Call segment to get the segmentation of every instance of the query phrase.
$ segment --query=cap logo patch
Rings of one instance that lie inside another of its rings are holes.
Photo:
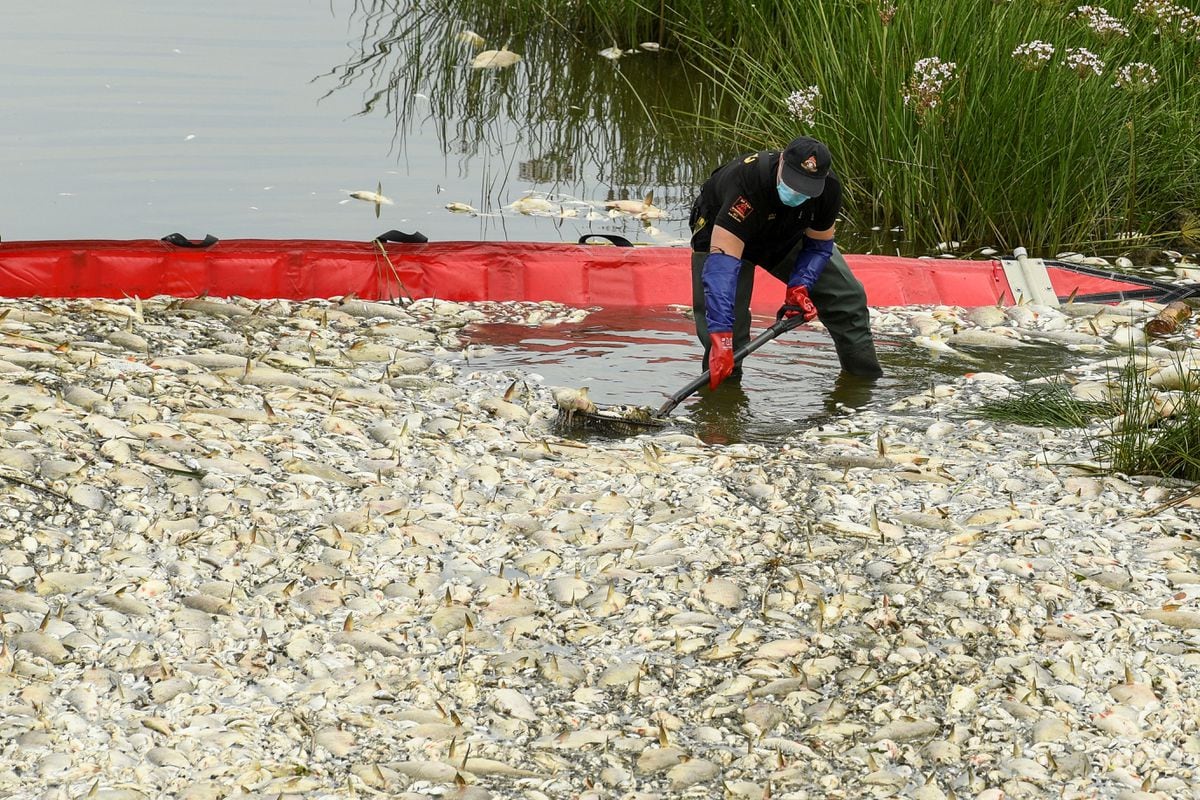
[[[801,165],[804,170],[810,173],[817,173],[817,164],[815,156],[810,155]]]
[[[730,208],[729,212],[729,216],[736,221],[740,223],[745,221],[746,217],[752,213],[752,204],[743,196],[739,196]]]

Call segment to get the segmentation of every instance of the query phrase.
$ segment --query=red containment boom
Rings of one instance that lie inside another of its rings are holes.
[[[0,297],[65,297],[238,296],[255,299],[279,298],[297,300],[354,296],[367,300],[432,297],[453,301],[552,301],[575,306],[638,307],[691,303],[690,251],[684,247],[635,246],[523,242],[430,242],[413,244],[319,240],[212,240],[208,246],[185,246],[154,239],[0,242]],[[847,262],[865,287],[870,306],[936,305],[977,306],[1012,303],[1013,296],[1000,261],[926,259],[846,254]],[[1125,296],[1147,296],[1146,283],[1080,273],[1052,266],[1047,270],[1054,292],[1062,298],[1115,300]],[[783,285],[760,270],[751,307],[758,313],[773,313],[782,301]]]

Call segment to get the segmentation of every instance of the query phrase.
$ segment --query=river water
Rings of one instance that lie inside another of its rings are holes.
[[[637,241],[667,243],[683,237],[694,178],[715,157],[693,146],[679,155],[647,111],[675,101],[660,94],[666,86],[687,92],[672,54],[640,52],[613,62],[597,54],[606,44],[575,42],[571,49],[496,72],[469,68],[475,50],[456,38],[476,22],[370,0],[215,0],[201,4],[153,4],[125,1],[62,0],[54,3],[12,4],[6,11],[0,51],[4,191],[0,197],[0,236],[7,240],[71,238],[155,238],[177,230],[189,236],[369,239],[387,229],[419,230],[432,239],[571,240],[591,231],[619,233]],[[670,214],[650,230],[634,219],[587,220],[588,207],[614,198],[641,197],[648,191]],[[577,218],[528,216],[506,208],[529,192],[546,195]],[[349,190],[375,190],[380,184],[393,206],[348,199]],[[447,211],[450,202],[465,203],[484,212],[476,216]]]
[[[717,106],[702,77],[687,74],[671,52],[631,49],[615,62],[599,54],[613,42],[587,42],[573,35],[549,36],[543,20],[527,20],[524,30],[498,28],[497,18],[477,19],[379,0],[215,0],[202,4],[147,4],[128,0],[62,0],[7,8],[0,52],[4,192],[0,194],[0,237],[7,240],[159,237],[177,231],[187,236],[369,239],[386,230],[420,231],[433,240],[574,241],[586,233],[615,233],[643,243],[681,243],[694,190],[713,166],[744,147],[712,140],[701,126],[677,124],[689,114],[713,114]],[[545,330],[486,328],[476,331],[478,368],[519,369],[553,385],[589,385],[600,404],[630,403],[656,406],[700,370],[689,322],[669,313],[609,314],[593,315],[580,326]],[[711,441],[773,440],[838,408],[920,391],[937,372],[956,372],[961,365],[938,363],[904,341],[881,340],[878,348],[889,376],[873,387],[842,384],[826,333],[798,330],[755,355],[743,385],[685,405]],[[506,44],[527,58],[502,72],[470,69],[476,50],[459,38],[466,29],[487,33],[487,48]],[[605,200],[643,197],[648,191],[667,214],[651,224],[606,213]],[[547,216],[518,213],[510,204],[530,196],[550,200]],[[381,187],[390,206],[351,199],[347,192]],[[448,203],[468,204],[479,213],[452,213]]]
[[[757,442],[778,444],[795,432],[869,404],[890,403],[971,371],[994,370],[1021,380],[1057,375],[1076,358],[1059,346],[1041,346],[997,351],[971,350],[972,362],[935,356],[905,338],[877,334],[876,344],[885,375],[877,381],[862,381],[842,374],[827,332],[802,326],[764,345],[745,361],[742,381],[724,384],[711,394],[706,387],[680,405],[675,414],[683,419],[680,427],[711,443]],[[598,406],[631,405],[657,408],[701,372],[700,351],[691,321],[674,309],[598,310],[579,323],[548,326],[490,325],[467,330],[466,358],[471,367],[478,370],[507,370],[516,378],[552,386],[588,387],[590,397]],[[755,334],[771,324],[773,319],[755,317]]]

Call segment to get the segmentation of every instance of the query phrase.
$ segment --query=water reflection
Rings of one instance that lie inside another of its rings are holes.
[[[711,444],[732,444],[747,440],[747,427],[753,424],[754,418],[751,400],[739,380],[730,379],[724,382],[714,391],[704,388],[700,390],[700,400],[691,407],[690,414],[695,426],[695,435]]]
[[[835,380],[832,390],[826,395],[825,408],[828,414],[835,414],[848,409],[858,409],[864,407],[873,399],[880,384],[878,379],[868,378],[852,375],[841,371]]]
[[[463,0],[417,6],[379,0],[355,0],[350,26],[361,32],[350,60],[315,79],[328,86],[326,95],[353,90],[363,93],[360,115],[383,113],[395,120],[394,150],[403,154],[409,136],[435,136],[446,154],[456,156],[459,178],[471,177],[479,197],[448,199],[470,203],[485,214],[496,214],[530,185],[566,197],[595,201],[638,198],[653,190],[656,205],[668,210],[669,219],[659,224],[664,237],[685,237],[687,210],[696,188],[710,170],[738,148],[719,141],[696,121],[718,112],[714,89],[686,69],[673,51],[638,52],[614,62],[597,55],[604,43],[588,42],[545,19],[517,19],[500,4]],[[487,49],[506,47],[523,55],[522,62],[502,70],[472,69],[468,66],[477,49],[459,37],[468,28],[483,37]],[[602,225],[623,230],[642,226],[630,218],[613,222],[605,218]],[[503,228],[503,217],[483,217],[480,229]]]
[[[714,392],[704,387],[675,412],[691,421],[690,431],[711,444],[754,443],[780,445],[796,432],[857,409],[885,407],[900,399],[926,392],[932,384],[950,382],[971,371],[995,371],[1022,380],[1056,374],[1078,362],[1078,355],[1058,346],[1034,346],[1002,350],[971,349],[972,362],[935,356],[906,337],[878,334],[875,342],[885,375],[876,381],[843,374],[827,333],[801,327],[773,341],[745,361],[741,381],[727,381]],[[507,370],[512,376],[552,386],[589,387],[590,397],[601,406],[630,404],[658,408],[675,390],[691,381],[699,372],[701,351],[688,320],[665,309],[607,309],[593,313],[582,323],[541,328],[515,325],[485,325],[469,330],[472,341],[471,368],[477,370]],[[770,322],[762,317],[755,326]]]

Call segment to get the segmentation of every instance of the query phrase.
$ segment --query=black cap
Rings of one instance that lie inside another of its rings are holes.
[[[831,163],[831,154],[824,143],[809,137],[798,137],[791,142],[783,152],[781,157],[783,162],[782,180],[788,187],[811,197],[816,197],[822,194]]]

